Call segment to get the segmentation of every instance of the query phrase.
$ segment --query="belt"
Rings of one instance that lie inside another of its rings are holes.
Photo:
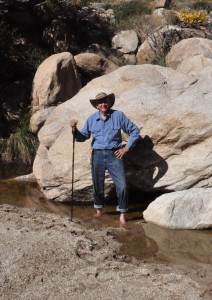
[[[93,151],[106,151],[104,150],[109,151],[116,151],[120,149],[121,148],[113,148],[111,149],[93,149]]]

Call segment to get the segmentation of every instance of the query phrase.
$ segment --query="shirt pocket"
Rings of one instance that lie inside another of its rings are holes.
[[[121,136],[121,129],[118,127],[113,127],[111,131],[111,139],[114,140],[120,140]]]
[[[98,137],[102,135],[102,131],[100,126],[93,126],[91,129],[91,134],[93,138],[94,138]]]

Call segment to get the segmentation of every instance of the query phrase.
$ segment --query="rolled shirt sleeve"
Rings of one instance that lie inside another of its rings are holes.
[[[91,134],[89,130],[89,126],[88,119],[85,123],[85,124],[81,131],[80,131],[76,128],[75,134],[75,138],[77,142],[83,142],[88,139],[89,139]]]
[[[130,120],[128,118],[123,112],[122,115],[122,130],[129,135],[129,139],[126,145],[126,147],[130,149],[135,146],[136,143],[139,138],[140,134],[139,128]]]

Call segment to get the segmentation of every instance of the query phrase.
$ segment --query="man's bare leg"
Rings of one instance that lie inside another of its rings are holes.
[[[125,225],[126,223],[125,214],[124,213],[120,213],[120,217],[119,220],[121,225]]]

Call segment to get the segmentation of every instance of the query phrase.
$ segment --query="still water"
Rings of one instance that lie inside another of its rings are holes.
[[[73,210],[73,217],[80,219],[83,224],[88,228],[92,228],[96,230],[103,228],[109,228],[117,240],[122,243],[122,254],[135,257],[140,260],[153,260],[159,262],[169,262],[177,264],[191,264],[195,262],[199,262],[207,264],[212,264],[212,230],[171,230],[154,225],[145,223],[142,217],[142,213],[146,208],[150,200],[149,196],[143,195],[139,201],[134,201],[130,204],[127,216],[127,221],[126,230],[116,230],[119,226],[118,215],[115,211],[115,203],[111,203],[106,206],[102,218],[93,218],[94,211],[92,203],[85,202],[79,203],[74,203]],[[61,203],[54,203],[45,199],[38,188],[37,184],[6,180],[0,182],[0,204],[6,204],[23,207],[31,208],[46,212],[59,214],[63,216],[71,216],[71,207],[70,203],[63,204]]]

